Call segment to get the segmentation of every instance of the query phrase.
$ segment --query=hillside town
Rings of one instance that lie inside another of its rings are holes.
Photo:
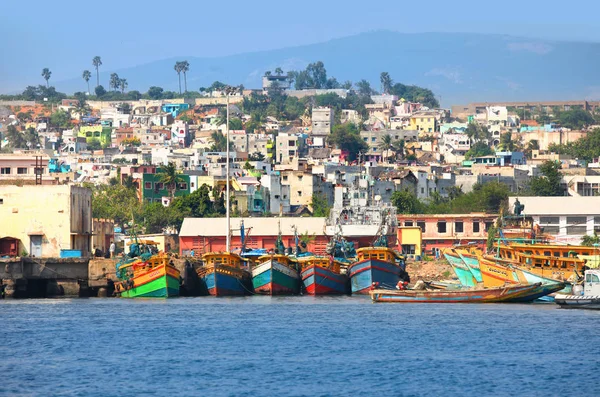
[[[429,90],[395,84],[387,73],[381,73],[381,91],[372,90],[368,82],[338,84],[333,77],[316,84],[320,62],[300,72],[266,71],[260,88],[249,89],[217,82],[192,94],[187,91],[161,99],[162,88],[152,86],[146,99],[139,93],[125,93],[127,83],[115,77],[108,94],[98,85],[95,96],[83,93],[53,101],[47,98],[2,100],[0,104],[0,215],[11,220],[0,236],[0,256],[28,255],[58,257],[62,251],[75,250],[85,257],[97,251],[107,253],[113,240],[123,243],[131,226],[138,225],[142,234],[165,237],[173,251],[181,255],[198,255],[224,246],[223,227],[213,227],[226,212],[224,195],[229,180],[232,222],[229,234],[236,235],[240,218],[255,229],[248,242],[250,247],[274,248],[278,219],[291,218],[315,252],[324,252],[323,221],[333,208],[342,208],[352,202],[395,206],[398,211],[399,237],[403,228],[420,229],[420,234],[406,233],[397,245],[405,254],[421,256],[457,242],[483,241],[498,215],[511,207],[516,199],[525,204],[525,213],[555,239],[576,244],[600,230],[600,206],[596,205],[600,187],[600,166],[593,143],[599,139],[600,131],[595,129],[600,102],[570,101],[502,103],[473,103],[442,108]],[[27,88],[42,95],[56,94],[52,87]],[[71,199],[70,211],[64,209],[61,200]],[[198,223],[194,218],[217,218]],[[231,163],[227,176],[227,152]],[[293,239],[290,227],[284,234]]]

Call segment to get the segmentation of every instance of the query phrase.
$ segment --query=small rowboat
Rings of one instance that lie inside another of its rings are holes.
[[[527,285],[518,284],[495,288],[466,289],[454,290],[399,290],[377,289],[370,291],[371,298],[375,302],[412,303],[490,303],[505,302],[526,296],[540,286],[540,282],[535,284]]]

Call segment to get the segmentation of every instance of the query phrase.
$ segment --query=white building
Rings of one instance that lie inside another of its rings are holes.
[[[331,129],[334,123],[334,110],[330,108],[326,107],[316,107],[312,109],[312,135],[321,136],[326,136],[331,133]]]

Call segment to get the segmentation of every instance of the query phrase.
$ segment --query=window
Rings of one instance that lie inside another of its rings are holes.
[[[298,175],[298,181],[302,181],[303,179],[303,175]]]
[[[155,189],[158,190],[163,190],[164,188],[164,184],[159,182],[155,183]]]
[[[540,224],[559,224],[559,217],[540,217]]]
[[[583,235],[587,234],[587,228],[584,224],[583,226],[567,226],[567,235]]]
[[[291,140],[290,140],[288,144],[290,146],[295,146],[295,141]]]
[[[298,196],[302,196],[302,191],[297,191],[298,195]]]
[[[144,187],[146,189],[152,189],[152,182],[145,182]]]
[[[413,221],[405,221],[404,224],[404,226],[407,226],[412,227],[413,225]]]
[[[493,226],[493,222],[488,222],[490,221],[486,222],[485,223],[485,230],[486,232],[490,230],[489,229]]]
[[[424,194],[424,189],[425,188],[421,187],[421,194]]]
[[[0,199],[0,205],[4,204],[3,203],[3,199]]]
[[[421,228],[422,233],[424,233],[426,229],[426,225],[424,221],[418,221],[417,220],[416,225]]]
[[[288,181],[288,176],[286,175],[283,176],[283,181]]]
[[[179,183],[178,185],[178,189],[181,190],[187,190],[188,188],[188,187],[187,183]]]
[[[368,142],[368,138],[366,137],[363,138],[364,142]]]
[[[4,168],[0,168],[0,174],[6,175],[10,174],[11,168],[9,167],[2,167]]]
[[[27,174],[28,172],[27,168],[23,167],[19,167],[18,169],[17,167],[17,174]]]
[[[475,233],[479,233],[480,231],[480,222],[478,220],[474,220],[473,223],[473,232]]]
[[[191,182],[190,184],[191,188],[194,188],[195,187],[194,182]]]
[[[567,219],[567,224],[584,225],[586,224],[587,220],[588,219],[584,216],[585,217],[568,216]]]
[[[372,137],[371,140],[372,142],[376,142],[376,137]]]
[[[560,227],[558,226],[545,226],[542,228],[544,233],[554,235],[558,235],[560,232]]]
[[[464,233],[464,226],[463,221],[455,221],[455,232],[458,233]]]
[[[437,225],[438,233],[445,233],[447,232],[446,221],[438,221]]]

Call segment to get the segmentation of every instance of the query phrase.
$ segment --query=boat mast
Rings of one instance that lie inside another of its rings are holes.
[[[226,99],[226,252],[230,253],[230,188],[229,184],[230,170],[230,165],[229,134],[229,96],[231,87],[225,87]]]

